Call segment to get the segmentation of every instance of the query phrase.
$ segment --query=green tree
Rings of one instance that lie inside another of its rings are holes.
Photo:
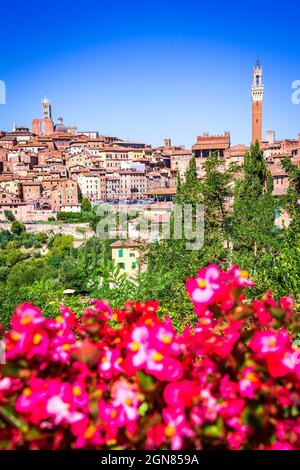
[[[58,275],[60,284],[64,286],[65,288],[69,288],[74,289],[80,292],[86,292],[86,273],[83,268],[78,262],[77,258],[71,257],[65,258],[60,265]]]
[[[233,216],[232,231],[234,250],[238,257],[242,254],[248,253],[252,258],[257,259],[264,250],[269,251],[273,247],[276,240],[276,229],[274,224],[275,212],[275,200],[272,194],[273,186],[273,180],[266,163],[258,142],[256,142],[245,156],[243,168],[243,179],[237,182],[234,195]]]
[[[171,235],[170,239],[160,241],[150,246],[145,255],[147,264],[151,267],[147,272],[140,275],[138,293],[139,297],[143,299],[150,298],[155,298],[160,301],[163,309],[162,314],[168,310],[177,325],[183,325],[194,320],[194,317],[190,303],[185,291],[185,282],[187,278],[195,275],[198,269],[211,262],[228,264],[228,250],[226,246],[229,228],[228,214],[226,214],[226,201],[231,193],[230,184],[234,173],[234,169],[225,170],[223,159],[218,159],[216,155],[212,155],[202,165],[207,177],[201,182],[198,177],[195,157],[191,157],[184,181],[178,181],[175,203],[183,208],[187,205],[191,206],[195,211],[196,205],[203,204],[204,208],[204,246],[191,250],[187,249],[187,239],[184,233],[180,239],[176,239],[173,235],[174,218],[171,218]],[[192,228],[196,230],[196,212],[192,219]],[[177,305],[181,305],[181,312],[177,310]]]
[[[13,214],[11,210],[5,210],[4,213],[5,216],[8,221],[11,222],[15,220],[15,216]]]
[[[86,212],[90,211],[92,206],[90,200],[87,198],[83,198],[81,204],[81,210],[85,212]]]
[[[196,160],[194,154],[190,159],[188,167],[186,171],[184,181],[181,181],[180,177],[178,177],[177,182],[177,186],[176,195],[174,199],[174,203],[179,204],[192,204],[193,206],[202,202],[200,191],[200,182],[198,178],[197,173]]]
[[[11,225],[11,231],[13,234],[20,235],[24,232],[25,232],[25,225],[22,223],[18,221],[14,220]]]
[[[41,279],[41,273],[43,273],[44,261],[39,259],[33,259],[29,260],[23,261],[14,265],[11,269],[7,277],[7,288],[19,288],[22,286],[32,284],[36,280]]]
[[[73,247],[74,239],[72,235],[70,235],[58,234],[53,237],[48,244],[48,247],[52,250],[56,251],[62,254],[70,253],[72,251]]]
[[[291,218],[290,230],[294,230],[299,233],[300,229],[300,169],[297,165],[293,164],[289,157],[285,157],[282,161],[282,166],[288,174],[289,182],[289,186],[286,198],[285,199],[285,207],[288,211]]]
[[[232,188],[235,175],[238,169],[237,165],[230,165],[229,168],[225,168],[225,161],[213,153],[208,159],[207,157],[202,167],[206,176],[201,183],[200,191],[201,191],[204,208],[204,249],[207,262],[215,262],[227,266],[231,261],[231,243],[230,236],[231,212],[228,207],[229,202],[232,198],[233,194]]]

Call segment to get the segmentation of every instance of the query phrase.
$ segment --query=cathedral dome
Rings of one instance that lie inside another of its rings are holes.
[[[63,123],[63,118],[59,117],[57,121],[57,123],[54,128],[56,132],[62,132],[66,131],[66,128]]]

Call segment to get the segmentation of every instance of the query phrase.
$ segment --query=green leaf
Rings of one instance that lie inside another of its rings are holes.
[[[16,427],[20,429],[22,432],[27,433],[29,428],[27,424],[25,423],[20,419],[16,417],[15,412],[13,407],[7,405],[3,405],[5,406],[0,407],[0,415],[4,418],[11,424]]]
[[[149,390],[152,389],[155,383],[153,378],[149,375],[144,373],[143,371],[139,371],[137,374],[140,384],[145,390]]]
[[[147,402],[143,402],[138,409],[139,415],[144,417],[147,412],[149,408],[149,406]]]

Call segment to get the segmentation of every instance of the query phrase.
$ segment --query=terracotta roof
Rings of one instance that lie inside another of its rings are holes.
[[[111,248],[137,248],[141,247],[141,243],[131,240],[118,240],[110,245]]]
[[[145,194],[152,195],[169,195],[176,194],[176,188],[174,187],[172,188],[160,188],[154,189],[150,191],[149,191]]]

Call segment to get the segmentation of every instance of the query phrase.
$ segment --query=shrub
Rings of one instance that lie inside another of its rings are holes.
[[[222,272],[212,264],[187,281],[187,289],[199,321],[194,328],[188,327],[180,334],[176,333],[169,317],[161,321],[157,315],[158,303],[154,301],[144,303],[127,301],[122,310],[112,310],[106,302],[97,300],[77,318],[68,308],[62,307],[57,318],[45,319],[38,308],[28,303],[18,306],[11,320],[11,330],[4,335],[7,353],[7,364],[2,366],[0,378],[0,448],[21,449],[70,449],[75,448],[108,449],[300,449],[300,352],[292,343],[292,337],[298,330],[298,316],[294,311],[291,297],[282,298],[279,305],[268,292],[261,300],[248,302],[244,293],[245,286],[253,286],[246,273],[233,266],[228,272]]]
[[[25,231],[25,225],[22,223],[16,220],[12,222],[11,227],[11,231],[13,234],[20,235]]]

